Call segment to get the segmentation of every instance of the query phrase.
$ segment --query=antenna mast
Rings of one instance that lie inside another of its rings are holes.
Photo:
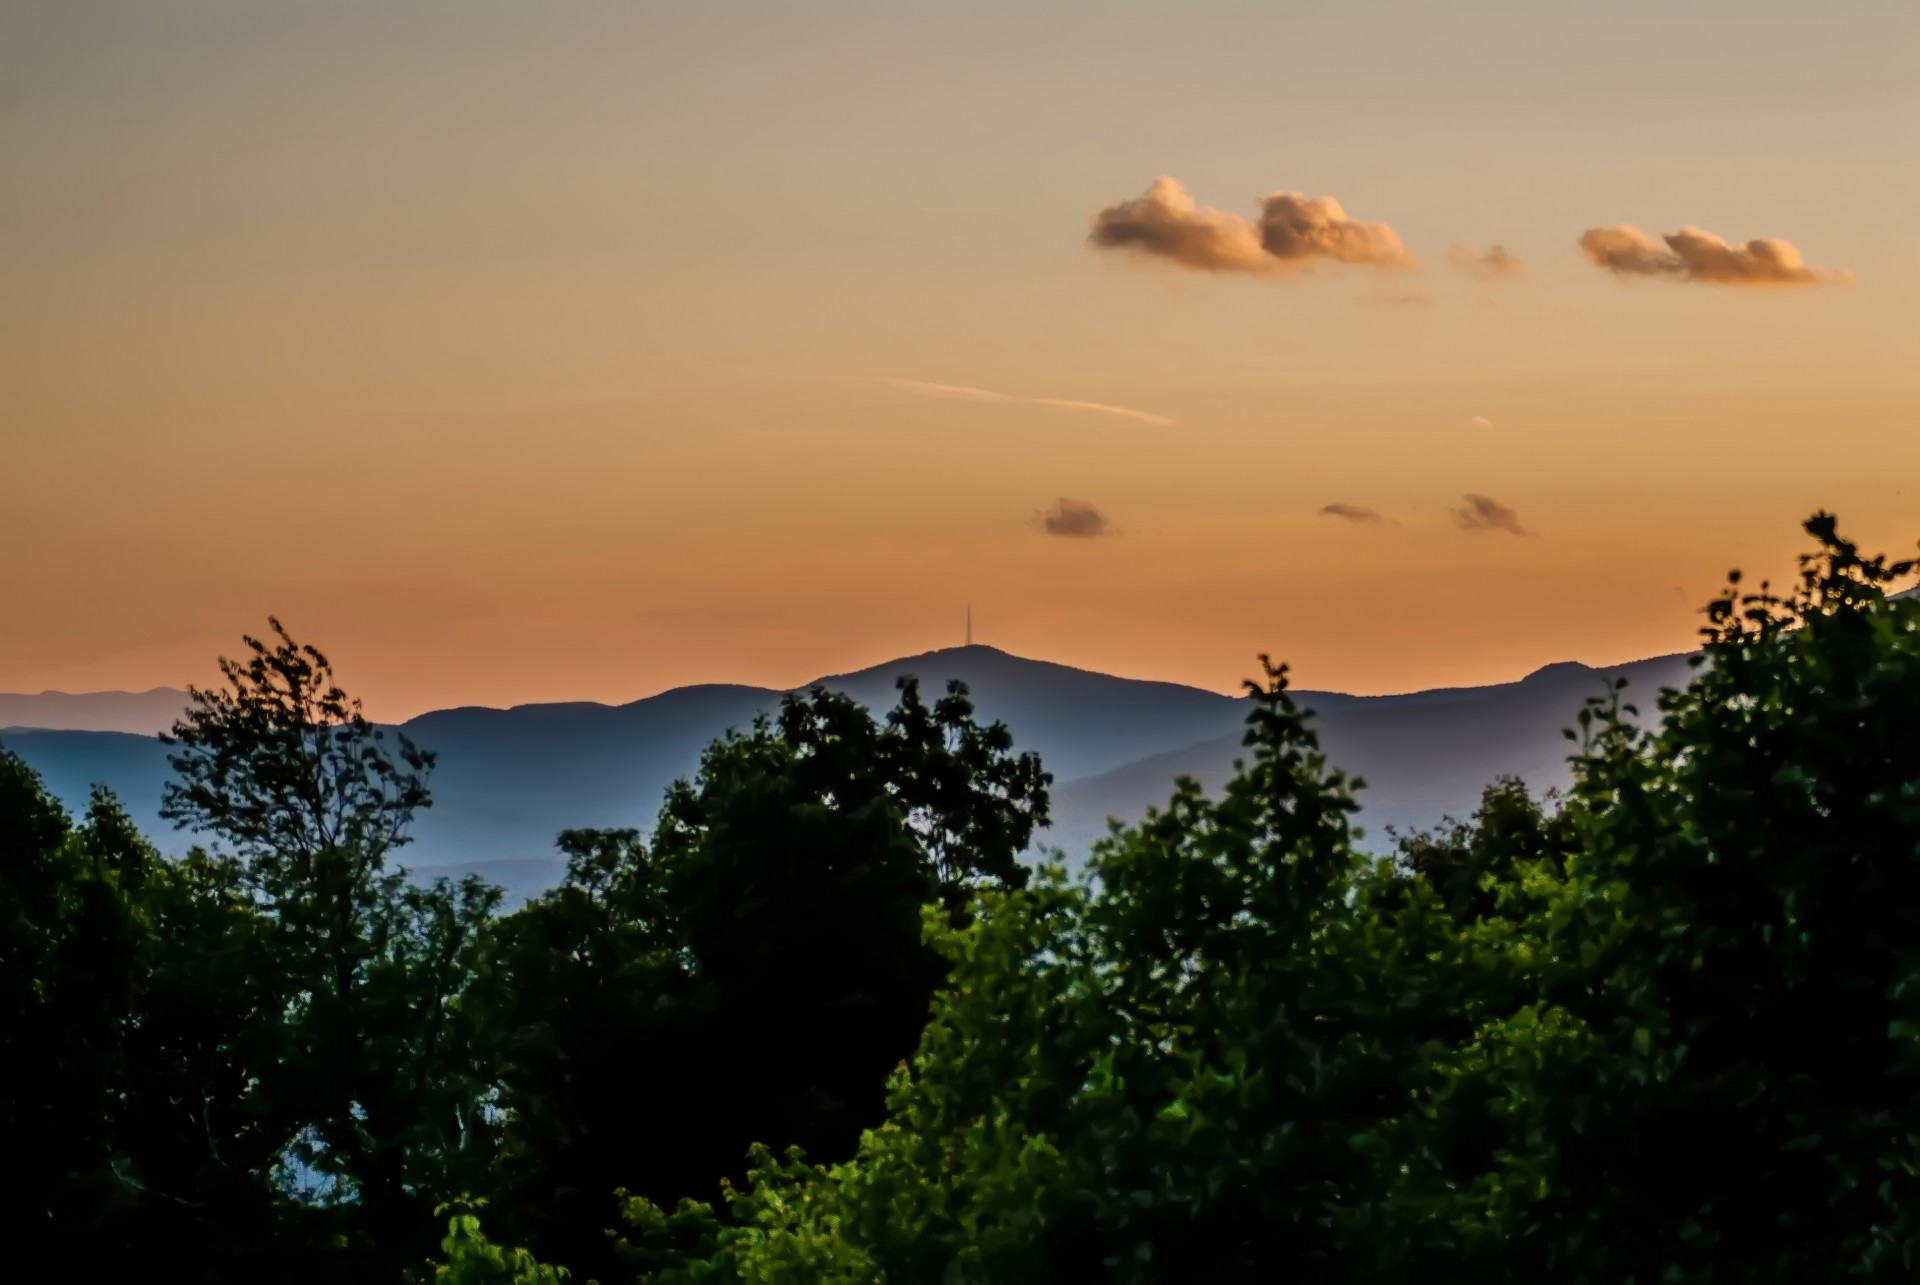
[[[967,608],[966,619],[966,645],[971,646],[973,642],[972,626],[971,621],[971,608],[969,603]]]

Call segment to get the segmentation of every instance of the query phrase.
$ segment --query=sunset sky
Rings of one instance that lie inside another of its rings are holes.
[[[326,650],[375,715],[561,698],[619,701],[702,680],[784,685],[959,641],[969,603],[979,640],[1025,655],[1228,691],[1266,650],[1292,661],[1302,686],[1373,693],[1510,679],[1555,659],[1607,662],[1685,649],[1726,569],[1785,574],[1818,506],[1869,546],[1907,553],[1920,533],[1920,15],[1912,0],[1517,3],[686,2],[19,0],[0,6],[0,690],[139,688],[201,680],[271,613]]]

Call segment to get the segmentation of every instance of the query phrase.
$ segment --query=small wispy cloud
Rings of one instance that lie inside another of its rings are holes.
[[[1076,538],[1087,538],[1117,535],[1119,530],[1090,502],[1062,497],[1051,508],[1034,514],[1030,524],[1046,535]]]
[[[1357,525],[1396,525],[1373,508],[1342,502],[1337,502],[1324,505],[1318,512],[1318,516],[1338,518]]]
[[[1471,416],[1466,422],[1467,427],[1481,431],[1491,431],[1497,426],[1490,418],[1479,415]]]
[[[875,377],[874,381],[902,392],[930,398],[999,404],[1034,405],[1075,412],[1097,414],[1126,419],[1159,427],[1173,427],[1177,421],[1164,416],[1123,406],[1071,399],[1019,396],[984,389],[886,377]]]
[[[1370,309],[1396,311],[1412,308],[1425,307],[1432,304],[1432,298],[1426,294],[1414,293],[1401,295],[1371,293],[1358,296],[1353,300],[1356,306]]]
[[[1590,262],[1621,277],[1659,277],[1706,284],[1755,287],[1812,285],[1827,282],[1853,284],[1853,275],[1845,269],[1832,270],[1808,266],[1795,246],[1780,239],[1756,239],[1737,246],[1712,233],[1690,225],[1656,239],[1630,224],[1591,228],[1579,238],[1579,246]]]
[[[1396,232],[1384,223],[1353,220],[1334,197],[1310,198],[1299,192],[1278,191],[1261,198],[1259,220],[1198,205],[1180,180],[1162,175],[1139,196],[1111,204],[1094,214],[1089,239],[1095,247],[1126,250],[1140,256],[1161,259],[1193,271],[1279,275],[1307,270],[1319,261],[1387,268],[1413,268],[1416,263]]]
[[[1504,531],[1517,536],[1528,536],[1536,534],[1522,526],[1515,509],[1488,496],[1476,494],[1463,495],[1464,507],[1449,509],[1455,525],[1462,530],[1473,533]]]
[[[1513,278],[1524,278],[1527,274],[1524,264],[1498,244],[1491,246],[1484,254],[1465,244],[1454,244],[1448,250],[1448,261],[1457,272],[1484,281],[1494,281]]]

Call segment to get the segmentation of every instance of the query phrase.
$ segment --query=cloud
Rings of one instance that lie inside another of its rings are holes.
[[[1034,524],[1046,535],[1081,538],[1119,535],[1117,528],[1089,502],[1061,497],[1052,508],[1034,515]]]
[[[1488,496],[1473,494],[1462,496],[1466,507],[1449,509],[1456,526],[1467,532],[1506,531],[1517,536],[1526,536],[1535,534],[1522,526],[1514,509]]]
[[[1353,221],[1333,197],[1308,198],[1297,192],[1274,192],[1262,199],[1261,244],[1268,255],[1287,263],[1324,257],[1341,263],[1385,267],[1413,267],[1414,261],[1393,229],[1384,223]]]
[[[1448,250],[1448,261],[1459,273],[1487,281],[1495,281],[1507,278],[1524,278],[1528,273],[1521,261],[1497,244],[1483,254],[1464,244],[1454,244]]]
[[[1180,181],[1164,176],[1156,179],[1141,196],[1103,208],[1094,217],[1089,240],[1101,248],[1126,248],[1140,254],[1164,258],[1186,268],[1201,271],[1267,273],[1279,270],[1262,248],[1259,231],[1248,218],[1197,205]]]
[[[1140,256],[1161,258],[1193,271],[1278,275],[1310,269],[1318,259],[1367,266],[1411,268],[1415,263],[1395,232],[1385,223],[1353,221],[1332,197],[1308,198],[1298,192],[1274,192],[1261,199],[1259,221],[1198,205],[1180,181],[1162,175],[1140,196],[1111,205],[1095,214],[1088,240],[1097,247],[1128,250]]]
[[[1430,296],[1420,293],[1399,295],[1370,293],[1358,296],[1353,300],[1356,306],[1367,308],[1399,311],[1407,308],[1428,306],[1433,302]]]
[[[1807,266],[1798,250],[1783,239],[1757,239],[1736,247],[1716,235],[1690,225],[1657,240],[1630,224],[1588,229],[1577,242],[1589,261],[1622,277],[1659,276],[1701,283],[1740,286],[1777,286],[1810,285],[1830,281],[1852,284],[1852,274],[1845,270],[1830,270]]]
[[[1377,511],[1367,507],[1341,502],[1327,504],[1320,510],[1318,516],[1339,518],[1358,525],[1386,525],[1390,521]]]
[[[1058,409],[1111,416],[1162,427],[1174,426],[1176,421],[1163,416],[1122,406],[1068,399],[1016,396],[982,389],[910,380],[882,377],[877,380],[899,391],[939,399],[1043,406]]]
[[[1467,426],[1474,429],[1484,431],[1492,431],[1495,427],[1495,422],[1484,416],[1476,415],[1467,419]]]

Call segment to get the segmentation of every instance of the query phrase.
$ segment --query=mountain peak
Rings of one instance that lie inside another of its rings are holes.
[[[1018,661],[1029,660],[988,644],[969,643],[961,645],[937,648],[924,652],[883,663],[882,667],[924,659],[957,658],[988,659],[993,658]]]
[[[1532,682],[1600,673],[1594,667],[1575,661],[1561,661],[1547,664],[1526,675],[1521,682]]]
[[[1064,682],[1072,692],[1134,690],[1159,692],[1177,699],[1195,698],[1208,703],[1229,703],[1232,698],[1200,688],[1158,680],[1129,678],[1057,662],[1018,655],[990,645],[977,643],[939,648],[843,673],[821,676],[796,691],[818,686],[837,688],[881,681],[890,694],[895,676],[912,675],[929,691],[942,689],[948,680],[957,678],[976,689],[980,682],[1017,684],[1022,695],[1046,700]]]

